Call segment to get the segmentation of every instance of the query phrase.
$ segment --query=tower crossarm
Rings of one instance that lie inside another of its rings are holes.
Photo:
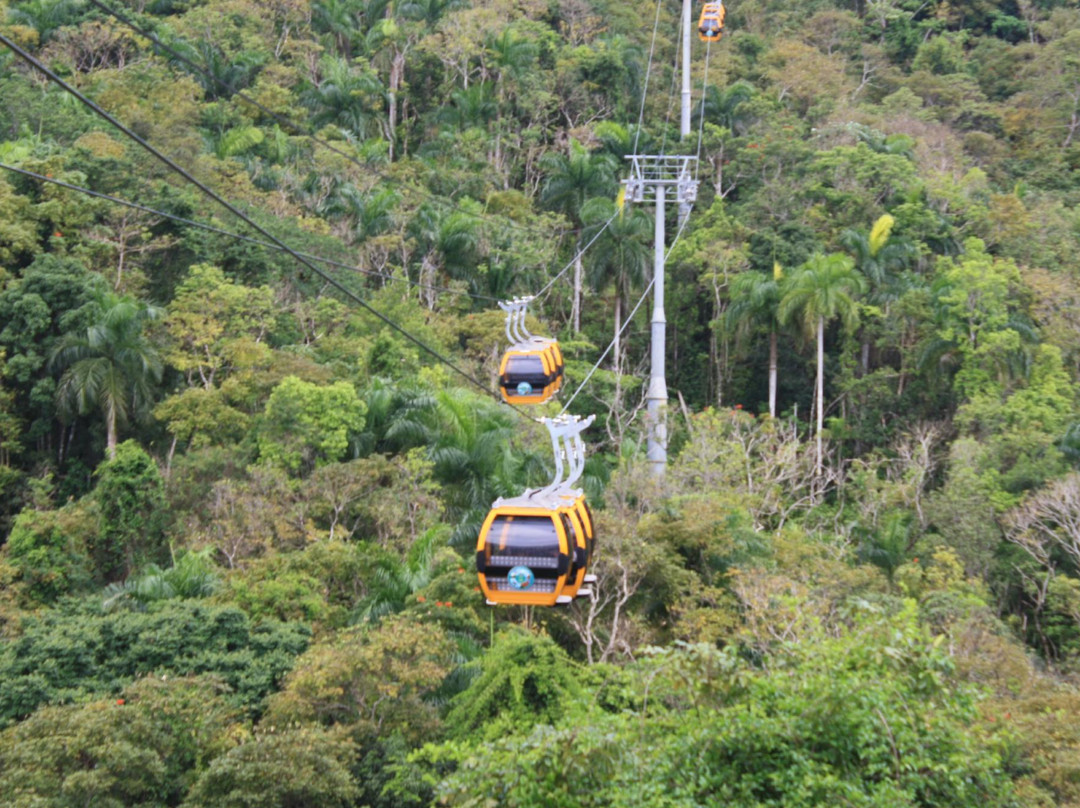
[[[625,200],[633,202],[642,202],[647,198],[654,198],[658,187],[673,187],[677,189],[677,197],[680,202],[689,203],[696,201],[698,182],[694,177],[697,161],[697,157],[682,155],[628,155],[626,159],[631,163],[629,177],[623,182],[626,187]]]

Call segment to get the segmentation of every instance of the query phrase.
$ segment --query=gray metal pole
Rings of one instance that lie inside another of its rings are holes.
[[[690,78],[691,26],[691,0],[683,0],[682,27],[683,46],[682,51],[682,80],[680,136],[684,140],[690,135],[691,111],[691,82]]]
[[[682,140],[686,140],[690,136],[691,114],[691,81],[690,77],[691,53],[691,0],[683,0],[682,21],[682,35],[683,39],[682,56],[682,81],[680,135]],[[679,225],[682,226],[690,211],[690,205],[684,200],[680,199],[678,210]]]
[[[666,422],[668,397],[665,372],[666,330],[666,319],[664,309],[664,276],[665,242],[664,204],[665,188],[662,184],[655,187],[656,195],[656,206],[654,260],[654,304],[651,325],[651,374],[646,398],[648,427],[647,457],[654,474],[661,475],[665,473],[667,461],[667,439]]]

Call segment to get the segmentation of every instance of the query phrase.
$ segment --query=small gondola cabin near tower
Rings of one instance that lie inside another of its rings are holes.
[[[706,2],[703,6],[698,25],[699,38],[703,41],[711,43],[719,41],[722,36],[726,11],[722,2]]]
[[[504,354],[499,369],[499,389],[503,400],[510,404],[541,404],[553,397],[562,386],[564,371],[564,360],[558,343],[555,339],[532,336],[525,325],[526,308],[532,297],[526,297],[498,303],[506,313],[506,332],[510,345]]]
[[[530,341],[513,345],[503,356],[500,368],[499,388],[503,399],[509,404],[539,404],[545,402],[555,395],[562,386],[564,363],[560,348],[554,340],[533,337]]]

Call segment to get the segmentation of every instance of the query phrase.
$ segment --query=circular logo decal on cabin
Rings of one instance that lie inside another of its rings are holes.
[[[531,588],[535,581],[535,576],[531,569],[526,566],[520,565],[512,568],[509,572],[507,578],[509,586],[513,589],[518,590],[527,590]]]
[[[528,382],[524,381],[519,383],[517,387],[517,391],[518,395],[525,396],[531,394],[533,391],[533,386]]]

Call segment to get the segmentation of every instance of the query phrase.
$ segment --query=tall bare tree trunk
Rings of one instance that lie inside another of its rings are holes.
[[[580,238],[576,250],[574,262],[573,296],[571,318],[573,331],[575,334],[580,332],[580,322],[583,272]]]
[[[776,414],[777,379],[778,359],[778,335],[774,332],[770,332],[769,343],[769,377],[768,404],[770,417],[775,418]]]
[[[401,86],[403,81],[405,65],[405,52],[395,52],[391,60],[388,94],[388,110],[389,158],[392,162],[394,158],[394,143],[396,136],[397,112],[397,93]]]
[[[616,294],[615,298],[614,315],[614,330],[613,347],[614,353],[613,368],[617,377],[620,372],[621,348],[621,295]]]
[[[116,458],[117,436],[117,427],[116,423],[117,417],[115,406],[111,404],[107,406],[106,416],[107,434],[107,451],[109,459],[112,460]]]
[[[823,465],[822,434],[823,424],[824,352],[824,317],[819,317],[817,333],[817,360],[816,399],[817,418],[816,429],[816,475],[821,476]]]

